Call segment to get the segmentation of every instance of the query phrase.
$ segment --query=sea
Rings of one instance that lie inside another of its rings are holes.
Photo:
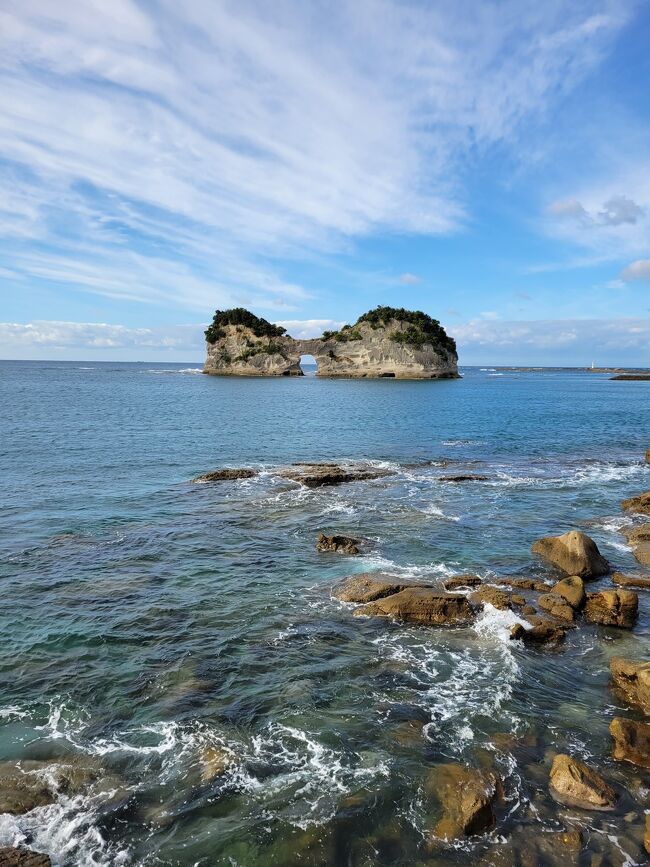
[[[644,811],[650,808],[649,776],[633,765],[613,761],[608,726],[614,715],[638,718],[608,687],[610,657],[649,658],[650,604],[640,590],[640,617],[634,631],[579,624],[559,646],[535,649],[510,640],[510,628],[522,615],[486,606],[472,627],[438,629],[354,616],[354,606],[333,599],[332,588],[345,576],[370,571],[436,583],[469,572],[489,581],[508,576],[558,577],[530,551],[536,538],[577,528],[591,536],[617,571],[641,571],[620,531],[640,520],[621,510],[620,500],[650,488],[650,385],[581,370],[461,368],[462,379],[435,381],[222,378],[201,375],[200,364],[53,362],[0,362],[0,772],[19,763],[50,784],[51,800],[23,814],[0,814],[0,845],[26,844],[62,865],[173,865],[391,867],[450,865],[600,864],[615,867],[646,863],[642,845]],[[504,784],[495,827],[484,834],[444,844],[431,835],[443,809],[430,783],[433,768],[448,762],[496,770]],[[557,752],[566,752],[597,768],[619,792],[619,806],[611,812],[587,812],[558,805],[547,792],[550,763]],[[312,490],[278,475],[289,464],[304,462],[364,462],[391,475]],[[314,544],[320,532],[363,538],[361,556],[319,553]],[[259,469],[252,479],[194,484],[195,476],[224,466]],[[583,848],[570,862],[549,835],[558,830],[580,831]],[[63,786],[54,771],[60,763],[87,770]],[[448,475],[479,475],[479,480],[444,482]]]

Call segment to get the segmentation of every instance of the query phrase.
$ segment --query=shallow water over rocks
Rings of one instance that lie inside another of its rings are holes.
[[[59,864],[278,865],[591,864],[595,854],[611,865],[643,863],[644,810],[650,808],[647,771],[612,758],[609,726],[615,717],[642,718],[608,687],[611,657],[648,658],[648,591],[639,588],[639,619],[633,630],[583,623],[553,648],[529,648],[508,638],[521,613],[487,606],[471,625],[442,630],[353,615],[357,606],[334,599],[331,591],[345,575],[376,571],[437,586],[464,572],[487,582],[515,575],[549,583],[562,576],[529,552],[533,540],[576,528],[592,537],[613,568],[625,574],[642,573],[622,532],[644,521],[620,509],[620,501],[650,489],[650,469],[644,458],[650,421],[643,383],[610,383],[604,376],[574,372],[533,373],[465,371],[465,380],[418,383],[291,380],[227,380],[189,375],[185,365],[0,364],[2,454],[2,486],[0,762],[100,763],[105,783],[65,789],[51,774],[52,800],[23,815],[0,815],[0,846],[25,842]],[[427,786],[432,768],[458,762],[498,774],[504,785],[493,830],[452,844],[431,839],[443,808]],[[566,753],[596,768],[619,795],[615,810],[597,815],[558,804],[548,792],[548,775],[556,753]],[[390,474],[329,487],[308,488],[276,471],[297,462],[361,462]],[[320,532],[364,539],[360,556],[319,553],[314,544]],[[256,467],[258,475],[211,485],[192,485],[191,478],[218,467]],[[551,833],[581,834],[577,852],[574,836],[548,846]],[[589,582],[588,592],[616,586],[606,577]],[[442,477],[481,476],[469,484]]]

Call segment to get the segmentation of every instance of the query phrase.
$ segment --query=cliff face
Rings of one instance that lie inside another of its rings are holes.
[[[302,375],[300,355],[313,355],[317,363],[317,375],[323,377],[386,377],[403,379],[458,378],[456,346],[436,321],[423,314],[389,308],[378,308],[361,317],[354,326],[347,326],[338,332],[325,333],[320,339],[295,340],[276,327],[243,311],[216,312],[214,324],[206,331],[208,352],[203,372],[216,375],[281,376]]]

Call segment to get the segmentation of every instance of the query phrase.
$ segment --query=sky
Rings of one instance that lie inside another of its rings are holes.
[[[630,0],[454,0],[273,0],[65,0],[5,0],[0,5],[0,358],[202,361],[204,330],[216,309],[242,305],[302,337],[348,322],[379,303],[423,310],[440,321],[457,341],[461,364],[650,365],[650,3]]]

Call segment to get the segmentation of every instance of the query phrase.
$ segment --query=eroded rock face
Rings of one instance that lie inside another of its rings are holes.
[[[650,589],[650,577],[638,575],[625,575],[618,572],[612,573],[612,582],[620,587],[629,588]]]
[[[473,592],[470,597],[472,603],[483,605],[487,603],[500,610],[509,610],[511,607],[511,598],[510,594],[495,587],[483,586]]]
[[[609,731],[613,739],[612,755],[614,759],[631,763],[650,770],[650,723],[625,719],[616,717],[612,720]]]
[[[332,591],[332,595],[341,601],[355,603],[368,603],[400,592],[410,585],[407,583],[399,582],[390,576],[384,576],[380,573],[364,573],[347,578]]]
[[[631,660],[620,657],[613,657],[610,662],[610,671],[613,688],[629,703],[641,709],[646,716],[650,716],[650,662]]]
[[[264,376],[283,376],[302,375],[300,356],[313,355],[317,363],[317,375],[324,377],[385,377],[403,379],[458,378],[456,346],[436,321],[420,313],[383,307],[365,314],[354,324],[311,340],[294,340],[276,327],[244,310],[218,312],[206,335],[208,342],[204,373],[220,375]]]
[[[556,618],[572,622],[575,616],[574,609],[561,597],[554,594],[549,594],[541,595],[538,600],[539,606]]]
[[[316,547],[318,551],[323,552],[356,555],[360,553],[359,545],[360,541],[359,539],[342,535],[327,536],[321,533],[317,538]]]
[[[586,600],[586,596],[583,579],[578,576],[570,576],[556,583],[552,589],[552,594],[560,597],[575,610],[580,610],[583,606]]]
[[[490,829],[495,823],[494,805],[498,799],[500,790],[500,782],[496,774],[454,763],[450,763],[431,768],[426,783],[426,790],[440,801],[444,814],[433,830],[434,836],[446,840],[450,840],[478,834]]]
[[[474,620],[474,611],[465,596],[441,593],[431,589],[419,587],[409,587],[401,591],[362,606],[355,611],[355,615],[390,617],[400,621],[430,625],[468,625]]]
[[[559,754],[554,757],[549,779],[549,790],[553,798],[560,803],[567,806],[590,810],[600,810],[605,811],[614,809],[617,799],[616,791],[597,772],[582,762],[565,754]]]
[[[51,867],[51,860],[47,855],[30,850],[23,847],[2,847],[0,850],[0,867]]]
[[[609,565],[606,559],[601,555],[595,542],[588,536],[578,531],[571,531],[560,536],[554,537],[545,537],[535,542],[532,547],[532,552],[538,554],[553,565],[571,576],[578,576],[584,578],[594,578],[607,574],[609,570]]]
[[[476,575],[466,574],[454,576],[454,577],[444,582],[445,589],[451,591],[460,588],[471,588],[480,586],[482,583],[482,579]]]
[[[588,594],[584,611],[585,618],[591,622],[608,626],[616,626],[624,628],[633,628],[638,615],[638,596],[636,592],[628,590],[605,590]]]
[[[650,515],[650,490],[637,496],[622,501],[621,505],[624,510],[633,512],[639,514]]]

